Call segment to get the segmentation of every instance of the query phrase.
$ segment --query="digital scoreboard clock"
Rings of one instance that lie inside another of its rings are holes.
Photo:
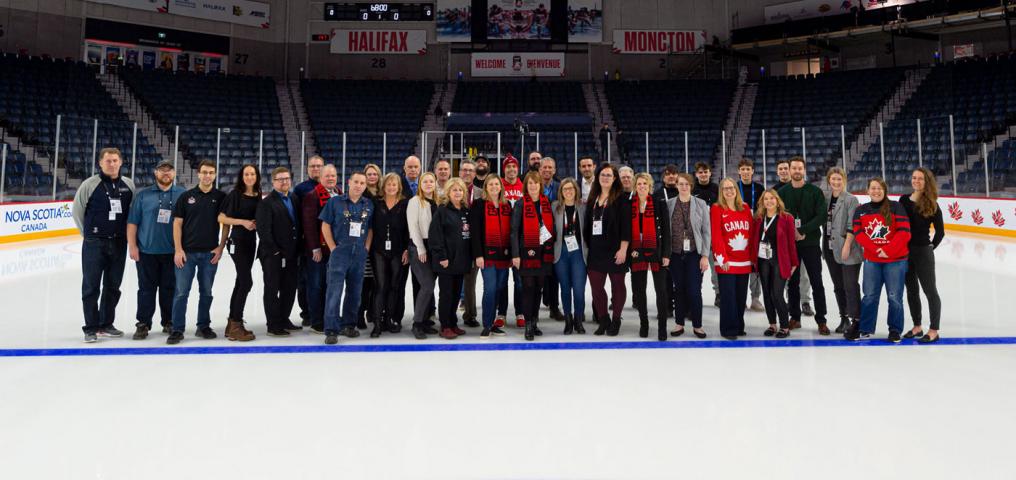
[[[326,3],[324,7],[324,20],[329,21],[434,21],[434,3]]]

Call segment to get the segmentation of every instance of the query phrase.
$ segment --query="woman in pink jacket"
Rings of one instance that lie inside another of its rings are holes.
[[[761,281],[766,314],[769,321],[769,327],[764,331],[764,335],[785,338],[790,335],[788,305],[784,295],[787,281],[799,265],[795,239],[795,226],[794,217],[785,211],[784,203],[775,190],[770,188],[761,195],[751,230],[751,257],[753,266]],[[779,321],[779,330],[776,329],[777,317]]]

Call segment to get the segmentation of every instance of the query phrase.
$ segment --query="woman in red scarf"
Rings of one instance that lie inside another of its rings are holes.
[[[651,271],[656,295],[658,332],[658,341],[665,341],[668,335],[666,329],[667,313],[669,309],[669,290],[664,269],[669,266],[669,253],[671,249],[671,239],[668,210],[665,203],[656,204],[651,194],[653,179],[648,173],[640,173],[635,176],[635,197],[631,206],[632,239],[629,248],[629,260],[631,265],[633,298],[640,320],[639,336],[647,339],[649,332],[647,297],[647,276]]]
[[[476,265],[480,270],[483,283],[482,308],[483,329],[481,333],[481,339],[488,339],[490,335],[503,336],[503,319],[507,312],[507,304],[497,305],[501,293],[507,290],[508,271],[511,266],[510,245],[512,206],[505,198],[502,182],[498,175],[490,173],[483,182],[482,199],[472,202],[470,222],[473,230],[471,242],[472,254]],[[502,318],[501,325],[495,324],[496,314]]]
[[[523,284],[523,310],[525,318],[525,338],[530,341],[543,333],[537,328],[538,313],[543,287],[543,279],[551,273],[553,267],[554,227],[550,201],[542,193],[542,181],[538,172],[533,171],[526,175],[524,182],[525,194],[521,200],[517,202],[512,216],[511,231],[511,249],[513,266],[519,270]]]

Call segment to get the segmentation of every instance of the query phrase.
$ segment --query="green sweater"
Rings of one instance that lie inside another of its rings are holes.
[[[816,186],[807,184],[800,188],[795,188],[789,183],[779,189],[778,192],[785,205],[787,212],[794,216],[800,223],[797,229],[801,234],[805,235],[805,239],[798,242],[798,246],[819,246],[821,235],[820,229],[825,224],[827,217],[827,205],[822,190]]]

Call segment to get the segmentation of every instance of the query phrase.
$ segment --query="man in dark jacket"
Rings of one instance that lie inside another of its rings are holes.
[[[303,328],[293,324],[289,319],[296,296],[298,269],[297,257],[301,249],[300,241],[300,224],[297,210],[299,205],[290,191],[292,180],[290,171],[284,167],[278,167],[272,171],[273,190],[257,205],[256,222],[259,240],[258,257],[261,261],[264,275],[264,289],[263,300],[269,336],[289,336],[289,331]]]
[[[124,333],[114,327],[115,309],[121,294],[120,290],[127,254],[127,220],[135,188],[132,179],[119,176],[123,158],[117,148],[105,148],[99,153],[101,173],[84,180],[76,193],[71,213],[79,231],[84,238],[82,246],[82,300],[85,324],[83,328],[85,343],[97,342],[97,336],[112,337],[122,337]]]
[[[342,194],[337,185],[337,170],[333,165],[329,164],[322,169],[319,185],[305,195],[301,202],[301,227],[303,231],[303,240],[306,248],[305,255],[305,265],[308,305],[310,312],[311,329],[315,333],[324,334],[324,315],[325,293],[329,255],[328,247],[321,235],[321,222],[318,218],[329,198]]]

